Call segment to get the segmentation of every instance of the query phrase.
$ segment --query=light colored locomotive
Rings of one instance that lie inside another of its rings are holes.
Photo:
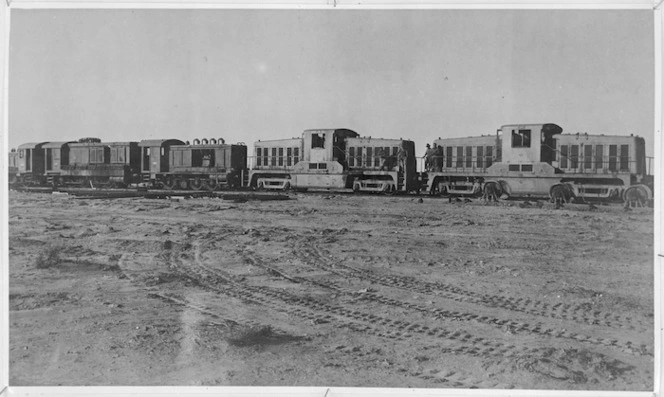
[[[303,131],[302,138],[296,138],[255,142],[255,156],[250,177],[250,186],[261,189],[304,190],[311,188],[326,189],[352,189],[356,191],[389,192],[406,192],[418,189],[414,143],[408,140],[361,137],[357,132],[347,129],[312,129]]]
[[[491,183],[503,193],[503,197],[550,197],[553,191],[564,184],[571,188],[575,196],[586,199],[622,200],[626,190],[632,187],[641,190],[652,199],[652,191],[646,169],[645,142],[643,138],[632,136],[615,136],[576,134],[562,134],[562,128],[554,124],[540,124],[506,125],[501,127],[495,136],[437,139],[433,145],[443,148],[429,156],[429,166],[423,177],[427,192],[462,196],[477,194],[487,184]]]

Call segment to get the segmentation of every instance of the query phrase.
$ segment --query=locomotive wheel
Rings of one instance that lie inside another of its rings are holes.
[[[189,183],[187,179],[177,178],[176,177],[174,185],[176,189],[181,190],[187,190],[189,186]]]
[[[173,190],[175,187],[175,182],[171,176],[167,176],[163,181],[163,185],[165,189],[169,190]]]
[[[209,191],[214,191],[216,187],[216,181],[214,180],[206,180],[202,181],[202,189]]]
[[[194,190],[201,190],[203,187],[203,183],[201,179],[202,178],[195,178],[195,179],[191,181],[191,188]]]

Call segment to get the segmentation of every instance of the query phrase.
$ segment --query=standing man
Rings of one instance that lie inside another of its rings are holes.
[[[397,155],[398,166],[400,167],[400,171],[404,172],[406,168],[406,163],[407,153],[403,147],[403,143],[401,143],[398,148]]]
[[[430,144],[426,144],[425,161],[425,169],[426,171],[430,171],[433,165],[432,163],[433,151],[430,146]]]

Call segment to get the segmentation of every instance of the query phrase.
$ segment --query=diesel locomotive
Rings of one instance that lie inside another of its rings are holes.
[[[550,197],[556,189],[571,189],[575,197],[588,200],[621,201],[628,189],[640,189],[648,199],[652,198],[652,176],[647,174],[644,138],[636,136],[618,136],[575,134],[562,134],[562,128],[555,123],[504,125],[493,135],[475,137],[438,139],[433,142],[437,150],[430,154],[429,167],[423,174],[424,189],[431,194],[466,196],[477,195],[486,184],[492,184],[504,197]]]
[[[348,189],[355,191],[378,192],[405,192],[415,191],[419,188],[414,143],[408,140],[361,137],[357,132],[347,129],[317,129],[304,131],[301,138],[279,140],[259,141],[254,144],[255,151],[254,162],[249,175],[249,186],[261,189],[274,189],[285,190],[289,189],[304,190],[311,188]]]

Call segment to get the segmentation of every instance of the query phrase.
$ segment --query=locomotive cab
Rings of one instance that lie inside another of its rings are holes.
[[[346,138],[353,138],[360,135],[350,129],[327,129],[325,130],[305,130],[303,134],[303,161],[313,163],[338,162],[345,170],[348,167],[345,154],[346,150]]]
[[[177,139],[161,139],[159,140],[143,140],[138,145],[141,149],[141,161],[140,167],[143,178],[143,182],[155,182],[158,174],[166,173],[169,172],[170,147],[174,145],[184,145],[185,143]]]
[[[521,125],[508,125],[502,126],[500,130],[503,136],[502,143],[502,157],[507,160],[508,170],[524,172],[535,171],[533,166],[539,163],[544,163],[552,166],[556,156],[556,145],[555,136],[562,133],[562,128],[555,124],[547,124]]]

